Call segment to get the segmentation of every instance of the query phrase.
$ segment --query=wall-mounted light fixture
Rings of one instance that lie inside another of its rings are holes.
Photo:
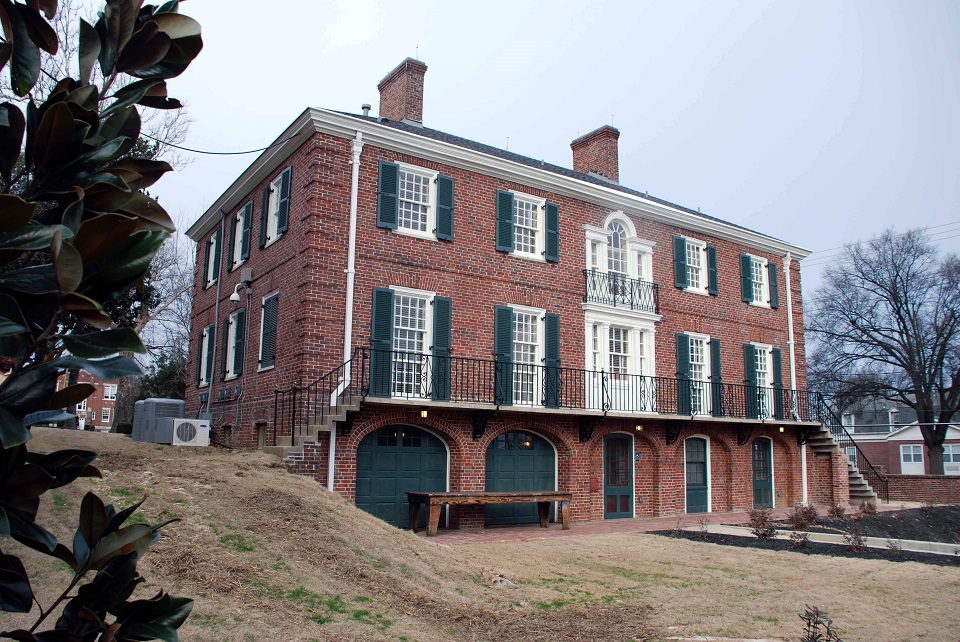
[[[779,432],[782,433],[786,432],[785,431],[785,428],[782,426],[779,427]]]
[[[420,413],[421,420],[422,419],[426,419],[428,416],[428,409],[426,408],[421,408]]]
[[[635,431],[640,432],[642,432],[644,429],[643,425],[639,423],[638,422],[635,426]]]

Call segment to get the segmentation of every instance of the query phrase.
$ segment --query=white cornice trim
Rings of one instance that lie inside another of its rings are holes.
[[[448,165],[563,195],[636,216],[743,244],[762,251],[785,257],[788,252],[800,260],[811,254],[809,250],[728,223],[706,219],[644,198],[491,155],[382,125],[378,123],[322,109],[308,108],[276,139],[284,142],[265,151],[248,168],[186,232],[194,241],[202,237],[218,219],[220,210],[229,211],[312,134],[318,132],[352,140],[360,131],[366,144],[417,156]]]

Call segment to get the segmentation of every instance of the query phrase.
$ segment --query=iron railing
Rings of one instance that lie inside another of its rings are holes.
[[[659,314],[659,290],[656,284],[638,279],[630,278],[618,273],[602,272],[598,270],[584,269],[585,285],[584,302],[594,302],[619,307]]]
[[[281,440],[295,447],[297,437],[302,437],[308,434],[311,426],[323,424],[330,413],[335,414],[343,403],[352,397],[352,391],[356,389],[352,383],[343,383],[351,380],[351,369],[355,359],[351,359],[307,385],[296,384],[286,389],[275,389],[275,397],[273,430],[269,445],[276,446],[281,445]]]
[[[383,350],[363,347],[354,360],[359,362],[360,395],[393,399],[443,401],[487,404],[499,406],[559,408],[602,412],[651,413],[688,416],[698,415],[736,418],[811,421],[806,392],[719,382],[613,373],[555,366]]]
[[[871,486],[879,499],[889,502],[889,493],[888,482],[885,476],[876,469],[867,458],[826,401],[821,393],[809,393],[811,397],[809,403],[816,411],[815,420],[821,423],[826,427],[842,449],[846,457],[848,448],[855,448],[855,464],[859,472]]]

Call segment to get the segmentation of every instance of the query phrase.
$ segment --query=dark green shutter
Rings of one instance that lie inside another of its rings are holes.
[[[206,351],[207,355],[206,360],[205,377],[205,381],[212,384],[213,376],[213,363],[215,342],[216,338],[214,334],[215,324],[210,324],[206,329],[207,342]]]
[[[514,247],[514,196],[511,192],[501,191],[498,190],[496,196],[496,212],[497,216],[496,233],[496,251],[512,252]]]
[[[242,215],[243,217],[241,231],[240,261],[246,260],[249,256],[251,239],[251,232],[253,212],[253,201],[249,201],[244,207]]]
[[[235,318],[236,325],[234,346],[235,350],[233,364],[233,374],[238,375],[242,374],[244,360],[246,315],[245,309],[241,309],[236,313]]]
[[[432,393],[433,399],[446,401],[450,400],[451,370],[451,332],[452,302],[450,298],[440,297],[434,297],[433,342]]]
[[[377,226],[388,229],[397,229],[399,198],[398,200],[399,177],[399,165],[380,160],[379,167]]]
[[[707,265],[708,283],[707,290],[710,295],[718,295],[718,272],[716,247],[710,245],[706,245]]]
[[[225,379],[227,372],[227,356],[229,329],[231,322],[229,315],[224,321],[222,331],[220,368],[221,370],[221,379]]]
[[[494,346],[495,364],[495,381],[494,402],[498,405],[512,405],[513,389],[513,312],[510,307],[502,306],[495,306]]]
[[[673,240],[674,266],[675,286],[682,289],[688,286],[686,254],[686,238],[675,236]]]
[[[201,383],[202,375],[201,371],[203,363],[203,359],[204,345],[203,340],[206,332],[201,331],[199,335],[197,347],[196,377],[196,384],[198,387]]]
[[[747,418],[755,419],[759,418],[759,389],[757,383],[756,361],[757,357],[757,352],[756,347],[751,344],[744,344],[744,373],[745,395],[745,406]]]
[[[548,312],[545,316],[545,380],[544,403],[545,407],[557,408],[561,406],[560,356],[560,330],[559,315]]]
[[[229,271],[233,269],[234,257],[234,248],[238,223],[239,212],[231,217],[229,228],[229,238],[227,246],[227,251],[226,255],[227,259],[227,270]]]
[[[282,172],[281,177],[280,196],[278,202],[277,225],[277,231],[278,237],[288,230],[292,174],[292,167],[288,167]]]
[[[770,308],[777,309],[779,305],[778,294],[778,272],[776,264],[772,261],[767,263],[769,288],[770,303]]]
[[[390,396],[392,387],[392,352],[394,295],[391,289],[375,288],[373,295],[372,326],[371,337],[370,395],[384,397]]]
[[[276,341],[278,321],[278,295],[274,295],[263,301],[263,326],[261,330],[261,349],[260,368],[274,366],[276,362]]]
[[[712,415],[716,417],[724,416],[724,390],[722,380],[721,341],[715,337],[710,339],[711,373],[711,391]]]
[[[546,207],[545,228],[546,232],[545,241],[545,257],[547,261],[554,262],[559,262],[559,251],[560,247],[559,234],[559,209],[557,205],[547,202]]]
[[[782,355],[781,350],[774,347],[771,351],[771,356],[773,375],[772,374],[774,401],[774,415],[776,419],[783,419],[785,402],[784,395],[782,375]]]
[[[221,250],[222,242],[222,230],[217,229],[213,236],[214,249],[213,258],[214,263],[213,268],[213,281],[217,281],[219,279],[220,271]]]
[[[267,240],[267,232],[269,213],[271,188],[269,182],[264,188],[262,194],[259,239],[259,246],[261,249],[265,247]]]
[[[454,180],[448,176],[438,175],[437,179],[437,216],[436,235],[437,239],[450,241],[454,241]]]
[[[211,238],[204,243],[203,279],[203,283],[204,287],[208,287],[211,282],[211,278],[208,278],[211,273],[210,268],[210,259],[212,240],[212,235]]]
[[[676,337],[677,395],[677,414],[682,415],[690,415],[692,412],[692,393],[690,377],[690,359],[689,338],[688,334],[678,333]]]
[[[750,255],[740,254],[740,270],[742,301],[749,303],[753,301],[752,270],[752,258]]]

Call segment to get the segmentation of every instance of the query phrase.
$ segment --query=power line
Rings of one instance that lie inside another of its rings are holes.
[[[808,261],[804,260],[803,266],[806,268],[824,265],[833,261],[843,255],[842,251],[838,252],[834,252],[828,255],[815,257],[813,260]],[[929,240],[936,243],[954,238],[958,238],[959,235],[954,234],[950,236],[941,236],[944,234],[951,234],[955,232],[960,232],[960,227],[944,230],[927,236]],[[943,224],[935,227],[943,227],[946,225],[953,225],[954,223]],[[898,237],[906,234],[906,232],[896,235]]]
[[[211,155],[241,155],[261,152],[266,150],[283,144],[296,137],[296,134],[263,148],[244,151],[233,151],[229,152],[215,151],[207,151],[188,148],[164,141],[145,133],[141,132],[140,135],[166,146],[193,153]]]
[[[809,256],[816,254],[821,254],[826,252],[830,252],[834,250],[842,250],[847,246],[845,245],[812,252]],[[960,223],[960,220],[954,221],[924,228],[926,230],[930,230],[948,226]],[[897,237],[905,235],[910,232],[905,232],[894,235]],[[816,260],[819,260],[826,257],[817,257]]]

